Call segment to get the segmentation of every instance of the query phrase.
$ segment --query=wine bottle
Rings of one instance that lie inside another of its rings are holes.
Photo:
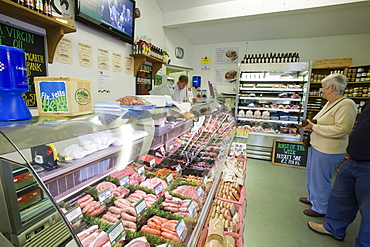
[[[35,11],[40,12],[38,13],[43,13],[43,1],[41,0],[35,0]]]
[[[246,53],[242,61],[240,62],[243,63],[247,63],[247,55]]]
[[[49,0],[43,0],[44,5],[43,12],[46,15],[50,17],[52,17],[52,12],[51,1]]]
[[[24,2],[24,6],[28,8],[33,10],[34,8],[34,4],[35,6],[34,0],[25,0]]]

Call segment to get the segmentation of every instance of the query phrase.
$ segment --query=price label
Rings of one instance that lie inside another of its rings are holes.
[[[141,199],[141,200],[134,205],[136,212],[138,218],[144,214],[146,212],[147,208],[146,202],[144,198]]]
[[[194,217],[196,213],[196,209],[195,204],[196,202],[192,201],[194,200],[191,200],[187,207],[189,213],[191,218],[192,218]]]
[[[161,196],[164,192],[164,188],[162,183],[160,182],[159,184],[154,187],[155,195],[156,193],[157,197]]]
[[[127,175],[123,176],[123,177],[119,179],[121,187],[122,186],[123,187],[129,184],[130,184],[130,180],[128,175]]]
[[[181,219],[176,226],[175,229],[178,236],[182,241],[185,239],[187,230],[185,223],[183,219]]]
[[[203,125],[203,124],[205,120],[205,116],[200,116],[199,119],[198,123],[199,121],[199,125]]]
[[[208,179],[206,175],[203,180],[204,184],[206,185],[208,183]]]
[[[179,164],[176,168],[177,173],[179,173],[179,175],[182,171],[181,165]]]
[[[108,235],[111,245],[111,246],[115,246],[119,240],[120,241],[123,237],[125,237],[126,234],[124,230],[124,225],[123,227],[122,221],[118,221],[118,222],[109,228],[106,232]]]
[[[66,217],[68,221],[72,224],[76,223],[79,219],[83,217],[81,208],[78,204],[77,206],[73,207],[71,210],[66,213]]]
[[[150,161],[150,167],[154,167],[155,165],[155,158],[152,158]]]
[[[164,145],[161,145],[160,148],[160,150],[163,156],[165,155],[165,150]]]
[[[108,187],[107,189],[99,193],[98,194],[99,200],[101,205],[102,204],[103,204],[107,202],[111,197],[110,189]]]
[[[196,190],[198,197],[201,198],[204,194],[204,192],[201,186],[202,185],[199,185]]]
[[[144,166],[140,166],[138,169],[138,175],[140,176],[145,173],[145,167]]]
[[[173,181],[173,177],[172,173],[169,173],[166,178],[168,184],[169,184]]]
[[[172,151],[174,146],[172,143],[169,147],[170,151]]]

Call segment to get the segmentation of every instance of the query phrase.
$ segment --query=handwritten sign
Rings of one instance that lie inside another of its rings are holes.
[[[302,142],[288,141],[282,140],[278,140],[274,139],[273,149],[272,164],[277,165],[296,167],[303,169],[306,167],[307,153],[307,152],[306,148],[302,146]]]

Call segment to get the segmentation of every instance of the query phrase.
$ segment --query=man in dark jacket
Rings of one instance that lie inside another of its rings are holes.
[[[339,241],[343,241],[346,234],[346,228],[355,220],[358,210],[361,212],[361,222],[359,232],[355,242],[355,247],[370,247],[370,100],[368,100],[363,107],[355,127],[350,136],[347,151],[350,157],[348,160],[341,165],[329,198],[327,213],[325,219],[328,222],[324,224],[319,224],[312,222],[308,222],[309,229],[321,234],[327,235]]]

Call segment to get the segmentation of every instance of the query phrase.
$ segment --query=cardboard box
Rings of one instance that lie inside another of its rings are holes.
[[[352,63],[353,58],[343,58],[339,59],[332,59],[316,60],[315,63],[314,68],[340,68],[349,67],[353,64]]]
[[[91,86],[91,80],[69,77],[35,77],[34,80],[39,116],[73,116],[93,113],[93,108]]]

